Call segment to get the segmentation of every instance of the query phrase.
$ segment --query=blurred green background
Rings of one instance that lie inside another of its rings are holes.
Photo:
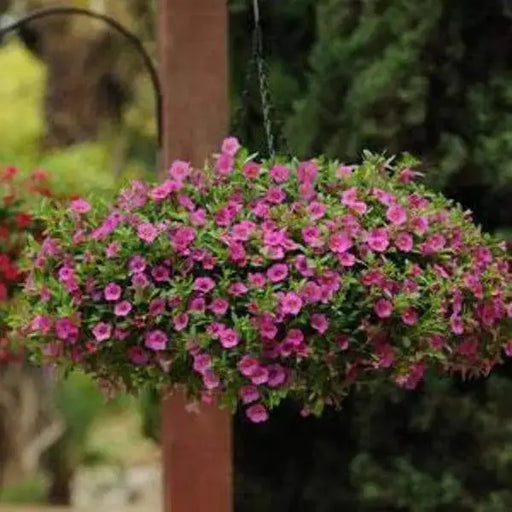
[[[511,0],[260,0],[276,131],[282,134],[281,150],[303,157],[324,153],[352,163],[365,148],[392,153],[408,151],[420,157],[427,182],[474,211],[477,220],[488,230],[508,235],[512,226],[512,6]],[[242,512],[424,511],[499,512],[512,511],[512,371],[507,364],[488,379],[467,383],[430,376],[420,390],[407,394],[388,386],[370,395],[355,390],[340,413],[328,412],[322,420],[299,419],[293,404],[285,405],[267,425],[256,427],[235,418],[235,454],[236,510]],[[155,176],[156,150],[152,91],[139,59],[123,40],[95,21],[61,18],[34,23],[0,44],[0,165],[16,164],[26,173],[36,168],[47,168],[57,189],[70,193],[109,193],[132,176]],[[36,469],[1,484],[0,501],[77,501],[84,474],[107,467],[125,470],[138,465],[159,466],[159,397],[149,389],[139,398],[121,397],[107,404],[91,382],[81,375],[47,384],[52,400],[43,408],[44,424],[60,423],[62,432],[42,453]],[[245,81],[251,53],[251,1],[230,0],[230,44],[233,129],[245,144],[264,153],[265,145],[256,77]],[[155,56],[155,1],[86,0],[67,2],[109,13],[140,35],[150,53]],[[47,0],[0,0],[2,22],[38,7],[59,3]],[[0,424],[7,413],[0,400]],[[140,499],[132,493],[125,501]]]

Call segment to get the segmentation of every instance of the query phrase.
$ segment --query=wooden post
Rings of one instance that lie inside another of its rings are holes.
[[[193,165],[202,165],[205,158],[218,148],[228,129],[228,99],[227,0],[159,0],[158,26],[161,81],[164,95],[164,143],[162,160],[165,169],[174,158],[189,160]],[[162,438],[164,466],[165,512],[232,512],[232,436],[231,415],[212,406],[201,406],[198,413],[185,411],[186,400],[183,394],[177,393],[163,400]]]

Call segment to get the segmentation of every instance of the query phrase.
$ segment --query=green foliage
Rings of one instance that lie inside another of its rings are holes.
[[[9,486],[4,488],[0,488],[0,503],[12,504],[21,504],[25,503],[33,505],[39,503],[43,504],[46,500],[47,484],[46,480],[42,477],[20,482],[15,485]]]

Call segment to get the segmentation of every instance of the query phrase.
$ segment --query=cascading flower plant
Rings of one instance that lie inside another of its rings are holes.
[[[20,360],[21,354],[19,350],[15,350],[10,343],[9,328],[6,321],[8,303],[22,287],[24,275],[18,268],[18,259],[29,234],[37,236],[40,231],[40,227],[28,209],[29,198],[36,196],[51,196],[47,173],[42,170],[36,170],[26,179],[20,179],[17,167],[9,166],[2,170],[0,174],[0,365]]]
[[[155,186],[134,180],[112,204],[76,198],[67,208],[47,207],[40,214],[47,227],[45,240],[30,251],[30,275],[26,285],[29,316],[24,322],[32,347],[41,360],[84,369],[98,378],[136,391],[143,384],[184,387],[191,397],[235,406],[241,403],[251,421],[261,423],[283,398],[290,397],[302,404],[305,413],[319,413],[325,404],[339,404],[353,383],[374,383],[391,378],[398,386],[415,389],[427,369],[470,376],[485,374],[507,354],[512,355],[511,327],[512,303],[510,264],[504,244],[481,232],[466,211],[416,182],[409,156],[397,161],[366,153],[362,165],[350,166],[321,158],[304,162],[283,160],[257,162],[232,136],[224,141],[221,152],[200,170],[181,160],[172,163],[167,180]]]

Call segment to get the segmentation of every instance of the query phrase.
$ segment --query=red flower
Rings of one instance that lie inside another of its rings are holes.
[[[18,228],[23,229],[27,227],[31,224],[32,220],[32,216],[28,213],[24,212],[20,212],[22,213],[19,213],[15,216],[15,220]]]

